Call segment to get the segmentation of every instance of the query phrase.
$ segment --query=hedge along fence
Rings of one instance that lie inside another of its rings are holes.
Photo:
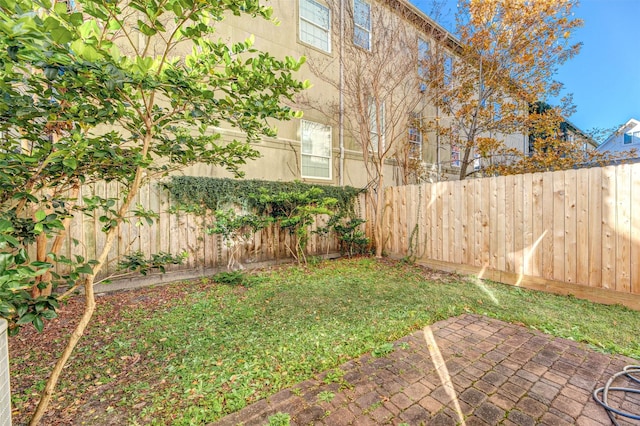
[[[434,268],[471,274],[496,281],[575,296],[605,303],[618,303],[640,310],[640,164],[636,164],[488,178],[388,188],[386,194],[385,227],[388,231],[384,248],[393,256],[407,256]]]
[[[240,247],[227,244],[221,234],[212,233],[211,229],[215,227],[215,209],[232,209],[238,213],[246,213],[254,209],[253,201],[248,198],[248,194],[272,194],[304,192],[314,188],[321,191],[323,196],[337,199],[337,205],[354,217],[361,217],[360,189],[310,185],[297,182],[286,183],[193,177],[174,177],[164,182],[154,181],[142,187],[134,203],[135,208],[159,212],[151,224],[132,216],[130,221],[121,225],[117,242],[110,252],[106,267],[100,279],[121,277],[127,271],[121,271],[118,265],[124,259],[133,255],[148,259],[159,252],[166,260],[185,253],[184,263],[165,265],[166,271],[191,271],[180,276],[200,276],[204,270],[217,270],[226,268],[232,255],[237,256],[235,267],[241,267],[249,264],[292,259],[292,247],[294,252],[298,237],[288,229],[283,229],[279,221],[272,221],[267,226],[242,240]],[[79,255],[87,259],[95,258],[104,242],[104,235],[100,230],[103,225],[98,216],[90,217],[78,214],[73,218],[63,255]],[[309,236],[304,255],[313,255],[339,254],[340,244],[335,232],[317,233],[329,223],[329,216],[318,214],[308,228]],[[106,198],[113,197],[120,191],[118,184],[101,182],[91,187],[81,187],[80,198],[98,194]]]

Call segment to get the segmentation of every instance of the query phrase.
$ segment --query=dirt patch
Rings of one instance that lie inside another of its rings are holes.
[[[127,423],[127,413],[118,409],[119,402],[131,396],[125,394],[126,384],[152,373],[143,354],[135,354],[110,360],[108,365],[101,366],[99,374],[87,375],[82,373],[94,360],[90,355],[91,351],[101,347],[119,337],[109,331],[109,325],[122,320],[124,311],[134,308],[155,312],[166,310],[179,303],[189,295],[215,285],[207,280],[158,286],[97,296],[97,310],[86,333],[64,371],[61,383],[54,394],[48,411],[43,421],[45,425],[80,425],[84,424],[121,425]],[[38,333],[32,326],[24,327],[18,335],[9,338],[9,347],[11,367],[11,388],[14,400],[13,422],[17,425],[26,424],[36,407],[39,393],[64,346],[83,313],[85,304],[83,296],[77,295],[61,305],[58,318],[47,322],[42,333]],[[163,385],[163,378],[157,378],[158,387]],[[142,411],[144,402],[133,407]],[[100,333],[90,333],[100,327]]]

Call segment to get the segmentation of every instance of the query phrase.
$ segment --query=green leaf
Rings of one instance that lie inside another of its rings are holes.
[[[44,323],[41,317],[42,316],[36,316],[33,321],[33,324],[36,329],[38,332],[42,332],[44,327]]]
[[[41,316],[46,319],[49,320],[56,318],[57,318],[58,314],[54,311],[49,309],[43,312],[42,312]]]
[[[36,220],[37,221],[39,222],[44,220],[47,216],[46,212],[43,211],[43,210],[39,210],[35,212],[34,216]]]
[[[80,273],[89,274],[93,273],[93,272],[92,268],[88,265],[82,265],[76,269],[76,272]]]
[[[36,317],[36,314],[31,312],[30,312],[20,318],[16,323],[16,324],[21,325],[25,324],[32,323]]]
[[[51,33],[53,40],[58,43],[62,44],[67,43],[71,41],[73,37],[72,33],[70,31],[63,27],[59,27],[57,28],[52,30]]]
[[[144,22],[140,20],[137,21],[138,28],[144,35],[151,36],[155,35],[157,32],[157,30],[151,27]]]
[[[68,158],[63,159],[63,165],[67,167],[73,169],[71,170],[76,170],[78,165],[77,160],[77,159],[72,157],[68,157]]]

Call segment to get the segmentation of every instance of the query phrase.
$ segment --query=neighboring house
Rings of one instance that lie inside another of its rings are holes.
[[[627,123],[622,126],[615,132],[605,140],[602,144],[597,147],[597,150],[601,152],[607,152],[613,154],[618,154],[633,150],[635,149],[635,158],[640,158],[640,121],[636,119],[630,119]]]
[[[586,152],[587,151],[595,150],[598,146],[597,142],[590,136],[585,133],[567,119],[563,119],[559,124],[558,127],[553,135],[546,134],[544,135],[537,134],[533,132],[528,135],[528,146],[526,151],[529,156],[533,155],[535,148],[535,142],[541,137],[543,139],[550,136],[569,143],[578,142],[582,150]],[[543,102],[539,102],[530,106],[530,111],[533,113],[542,113],[553,108],[548,104]]]
[[[436,44],[453,56],[457,40],[407,0],[273,0],[270,4],[280,25],[276,27],[271,23],[263,20],[231,16],[218,24],[217,31],[221,39],[231,41],[243,40],[254,34],[256,48],[268,51],[276,57],[307,57],[307,63],[295,77],[309,80],[313,86],[305,93],[306,101],[294,103],[291,107],[303,111],[304,118],[278,123],[278,137],[264,139],[255,146],[263,156],[245,166],[246,178],[289,181],[296,180],[315,183],[364,187],[369,184],[363,160],[363,151],[352,131],[364,128],[348,124],[354,114],[344,102],[345,83],[349,80],[348,70],[354,46],[364,53],[375,52],[376,47],[389,32],[380,29],[374,16],[381,13],[411,35],[412,43],[403,50],[393,51],[391,55],[415,55],[415,66],[409,77],[419,82],[423,72],[419,65],[420,61]],[[436,164],[446,164],[442,172],[455,175],[460,162],[459,151],[430,134],[423,134],[415,117],[432,117],[437,114],[424,100],[419,111],[408,111],[403,122],[398,123],[388,103],[379,103],[375,108],[369,103],[370,125],[368,132],[375,141],[381,141],[381,146],[392,137],[391,133],[401,127],[406,141],[405,163],[396,157],[386,161],[386,171],[388,184],[402,183],[400,177],[403,164],[415,164],[427,170],[441,170]],[[217,176],[229,176],[222,170],[209,166],[195,166],[185,171],[186,174]],[[220,129],[224,140],[243,137],[235,129]],[[518,149],[525,150],[524,135],[509,135]],[[311,63],[322,65],[323,79],[311,67]],[[424,95],[424,86],[417,83],[416,96]],[[325,110],[308,105],[327,105]],[[332,85],[326,81],[331,77],[338,83]]]

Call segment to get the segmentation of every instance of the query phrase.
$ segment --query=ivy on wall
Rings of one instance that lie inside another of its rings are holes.
[[[247,212],[257,210],[266,209],[260,198],[261,193],[274,197],[280,194],[293,194],[306,192],[313,188],[321,189],[323,197],[337,199],[336,207],[341,211],[353,216],[356,197],[364,190],[346,186],[342,187],[310,184],[297,181],[287,182],[256,180],[242,180],[193,176],[172,176],[169,182],[164,183],[165,188],[169,191],[174,206],[182,210],[195,211],[199,209],[214,211],[233,205],[241,206]],[[277,205],[271,205],[276,209]]]
[[[296,236],[296,246],[288,249],[298,261],[306,261],[304,253],[309,237],[309,227],[313,223],[315,215],[325,214],[330,217],[326,227],[318,229],[317,234],[326,235],[330,231],[336,232],[342,251],[350,255],[366,251],[369,241],[358,228],[362,221],[355,216],[355,205],[358,195],[363,191],[352,187],[340,187],[308,184],[297,181],[291,182],[282,182],[187,176],[173,176],[163,185],[170,193],[173,211],[182,211],[202,215],[212,212],[216,222],[207,226],[206,231],[220,235],[230,249],[229,269],[236,262],[235,255],[238,248],[249,240],[256,232],[273,223]],[[354,249],[354,241],[358,242]]]

